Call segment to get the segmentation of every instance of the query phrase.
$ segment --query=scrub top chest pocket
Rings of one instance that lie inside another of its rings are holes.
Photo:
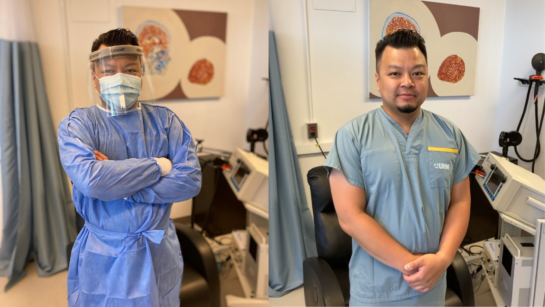
[[[363,155],[361,162],[363,171],[363,175],[365,183],[365,189],[371,191],[383,191],[398,188],[401,184],[401,179],[402,177],[399,157],[394,146],[366,151]]]
[[[458,150],[454,148],[434,147],[428,147],[429,174],[429,178],[431,187],[436,188],[451,188],[453,184],[454,176],[454,169],[458,152]]]

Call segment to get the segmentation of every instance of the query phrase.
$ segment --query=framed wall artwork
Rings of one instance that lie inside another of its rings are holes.
[[[152,79],[153,89],[142,89],[142,96],[155,100],[213,98],[222,97],[224,93],[225,75],[226,47],[227,13],[137,7],[126,7],[122,7],[122,17],[123,27],[131,30],[138,38],[140,45],[143,49],[146,62],[145,76]]]

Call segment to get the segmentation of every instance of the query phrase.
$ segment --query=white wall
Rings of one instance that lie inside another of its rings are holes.
[[[305,124],[312,121],[319,123],[319,140],[324,150],[329,150],[337,130],[350,119],[379,107],[381,101],[367,99],[368,87],[367,72],[368,44],[368,0],[356,0],[356,12],[313,10],[312,0],[308,0],[306,11],[308,15],[308,55],[306,44],[305,11],[304,0],[271,0],[270,7],[271,23],[276,35],[283,83],[288,111],[303,178],[305,182],[308,170],[325,162],[314,142],[307,139]],[[493,150],[497,141],[496,130],[497,104],[499,96],[505,9],[505,1],[491,0],[436,1],[437,2],[480,7],[479,45],[475,96],[450,98],[428,98],[422,107],[426,109],[448,118],[458,126],[478,151]],[[309,184],[305,184],[307,201],[310,202]]]
[[[268,27],[267,19],[268,9],[263,0],[157,0],[152,2],[143,0],[105,0],[89,1],[67,0],[31,0],[32,9],[43,66],[50,106],[55,126],[76,107],[87,107],[89,99],[87,74],[88,70],[88,58],[93,40],[106,31],[122,26],[120,10],[122,6],[135,6],[223,12],[228,13],[225,89],[224,97],[217,99],[185,100],[175,100],[157,103],[170,108],[181,118],[191,131],[194,138],[203,139],[205,147],[231,151],[238,147],[250,149],[245,140],[247,128],[259,128],[264,127],[268,113],[267,105],[268,93],[262,89],[268,85],[260,78],[268,76],[266,58],[263,53],[268,47],[262,37],[267,37]],[[190,214],[190,201],[173,207],[172,218]]]
[[[531,58],[538,53],[545,53],[545,37],[538,29],[545,29],[545,20],[543,16],[545,12],[545,0],[527,0],[523,1],[507,0],[506,5],[503,51],[503,57],[501,65],[501,75],[495,135],[495,147],[500,150],[497,139],[501,131],[512,131],[516,129],[521,117],[527,92],[528,86],[521,85],[512,78],[526,78],[535,72],[531,65]],[[520,131],[523,137],[523,143],[517,149],[524,159],[533,158],[536,140],[534,107],[533,100],[531,99]],[[542,146],[542,152],[535,166],[535,173],[545,179],[545,131],[542,130],[540,139]],[[539,102],[539,110],[540,118],[543,104],[545,85],[540,89]],[[530,170],[532,164],[518,160],[520,165]],[[512,147],[509,152],[510,156],[517,157]],[[530,96],[533,97],[533,88]]]
[[[254,5],[254,15],[253,19],[254,25],[252,33],[252,53],[250,67],[250,84],[248,96],[248,102],[246,112],[246,127],[254,129],[265,128],[269,115],[268,109],[269,89],[268,82],[263,79],[268,79],[268,30],[269,32],[268,19],[269,12],[268,5],[268,0],[255,0]],[[265,156],[267,155],[261,144],[256,144],[255,152]],[[268,139],[265,145],[268,150]]]
[[[30,0],[31,8],[34,21],[34,26],[36,37],[40,51],[47,95],[49,103],[55,130],[55,132],[61,120],[74,108],[73,103],[69,99],[69,92],[71,89],[68,85],[69,80],[68,51],[65,36],[66,27],[65,26],[64,1],[60,0]]]

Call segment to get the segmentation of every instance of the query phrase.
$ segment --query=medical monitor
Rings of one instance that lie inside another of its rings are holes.
[[[463,246],[479,242],[486,239],[497,238],[499,227],[499,214],[492,206],[488,198],[487,198],[477,182],[474,174],[470,174],[469,177],[471,201],[470,216],[467,230],[462,243]]]
[[[259,157],[253,153],[237,148],[230,158],[231,170],[224,170],[224,175],[236,196],[240,201],[251,205],[264,212],[268,212],[268,161]]]
[[[240,191],[245,181],[251,173],[251,172],[248,166],[242,161],[241,160],[237,166],[236,171],[232,177],[233,181],[233,185],[234,184],[237,191]]]
[[[462,246],[480,242],[486,239],[499,238],[500,214],[492,206],[491,201],[487,197],[476,179],[477,175],[473,172],[469,176],[471,202],[470,217],[468,227],[466,233],[462,242]],[[475,169],[480,169],[489,152],[480,153],[481,158],[475,167]],[[516,164],[519,162],[516,158],[509,157],[511,163]]]
[[[482,164],[483,169],[485,174],[484,177],[477,176],[476,180],[494,209],[530,226],[535,227],[537,219],[545,218],[545,180],[537,175],[517,165],[511,163],[505,158],[489,153]]]
[[[498,189],[500,186],[505,176],[501,170],[501,169],[496,168],[491,174],[489,178],[486,183],[486,185],[488,189],[491,193],[493,195],[497,195]]]

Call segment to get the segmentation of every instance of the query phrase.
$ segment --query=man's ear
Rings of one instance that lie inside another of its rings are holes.
[[[377,87],[377,91],[380,91],[380,76],[378,72],[375,72],[375,79]]]

